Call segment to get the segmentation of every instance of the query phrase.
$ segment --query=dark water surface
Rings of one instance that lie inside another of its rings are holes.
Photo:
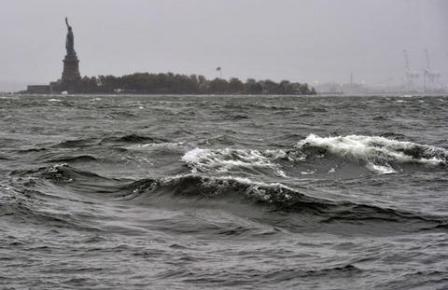
[[[446,126],[448,122],[448,97],[295,97],[101,96],[2,96],[0,102],[0,286],[13,289],[202,289],[448,289],[448,141]]]

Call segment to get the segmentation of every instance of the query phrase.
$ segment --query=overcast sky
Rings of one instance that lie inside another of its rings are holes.
[[[65,42],[66,30],[63,17],[68,16],[75,34],[75,48],[80,59],[81,75],[113,74],[118,75],[135,72],[170,72],[203,74],[208,77],[217,77],[216,66],[222,66],[224,77],[236,76],[244,79],[248,78],[301,81],[313,82],[348,81],[352,71],[356,81],[365,81],[372,84],[381,83],[400,83],[404,77],[404,66],[403,50],[407,48],[413,69],[422,69],[425,65],[424,48],[429,50],[433,69],[444,74],[445,80],[448,70],[448,1],[444,0],[38,0],[0,0],[0,81],[42,83],[58,79],[62,71],[62,60],[65,54]]]

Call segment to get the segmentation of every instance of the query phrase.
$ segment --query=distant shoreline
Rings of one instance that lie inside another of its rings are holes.
[[[41,94],[51,93],[86,94],[117,94],[148,95],[152,94],[205,95],[316,95],[317,91],[306,83],[292,82],[285,80],[278,82],[270,80],[261,80],[249,79],[242,81],[237,78],[232,78],[228,79],[217,78],[210,80],[201,75],[190,75],[167,73],[136,73],[117,77],[112,75],[93,77],[85,77],[68,82],[59,80],[48,85],[38,85],[28,86],[27,90],[20,93]]]
[[[66,94],[58,93],[27,93],[26,91],[18,92],[0,92],[0,96],[5,97],[21,96],[44,97],[69,97],[73,96],[88,97],[145,97],[215,97],[226,97],[230,98],[235,97],[248,97],[252,98],[261,97],[308,97],[341,98],[351,98],[349,97],[358,98],[370,97],[391,98],[408,98],[431,97],[448,97],[448,93],[424,94],[410,94],[395,92],[386,93],[344,94],[334,94],[322,93],[324,94],[317,93],[314,95],[292,94],[285,94],[281,95],[275,94],[147,94],[125,93],[70,93]]]

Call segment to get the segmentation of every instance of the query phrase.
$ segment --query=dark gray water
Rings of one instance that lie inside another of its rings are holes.
[[[446,127],[448,120],[448,97],[289,97],[107,96],[3,96],[0,102],[0,286],[12,289],[282,289],[448,289],[448,143]]]

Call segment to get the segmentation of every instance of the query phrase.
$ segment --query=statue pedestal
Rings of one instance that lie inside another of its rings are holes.
[[[67,84],[78,81],[82,78],[81,77],[79,70],[79,61],[76,55],[66,55],[63,61],[64,65],[61,82]]]

